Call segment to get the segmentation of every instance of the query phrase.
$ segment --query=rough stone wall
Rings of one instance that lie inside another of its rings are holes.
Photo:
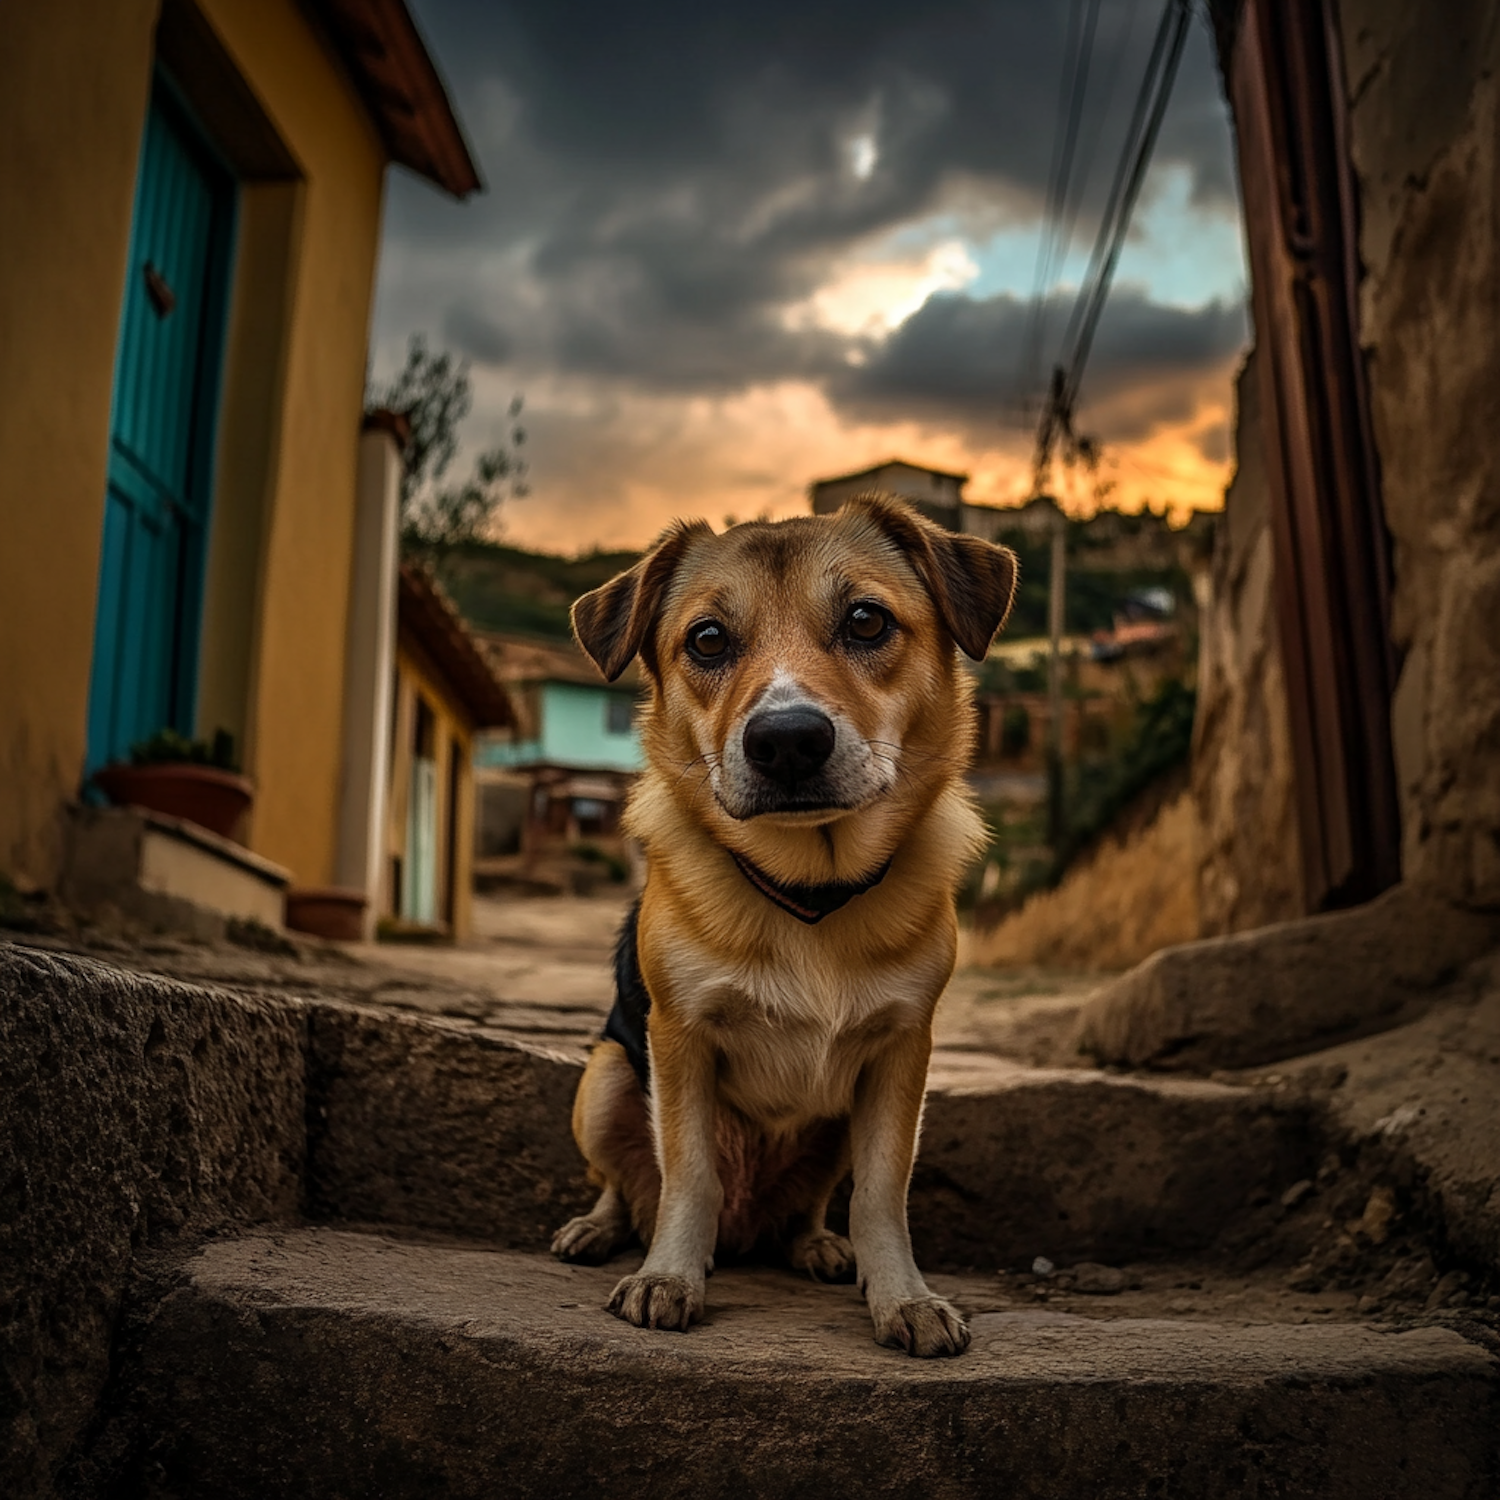
[[[1366,354],[1386,517],[1394,546],[1394,637],[1403,660],[1393,702],[1394,741],[1402,804],[1404,876],[1462,905],[1500,908],[1500,191],[1500,79],[1500,7],[1491,0],[1457,0],[1434,11],[1377,0],[1341,0],[1339,10],[1350,111],[1350,149],[1358,183],[1362,264],[1360,335]]]
[[[50,1496],[53,1475],[90,1419],[108,1375],[111,1342],[136,1251],[154,1241],[227,1223],[290,1219],[298,1212],[304,1169],[304,1017],[296,1009],[122,973],[91,962],[0,945],[0,1491],[17,1496]]]
[[[586,1208],[591,1195],[566,1123],[581,1067],[575,1060],[457,1029],[314,999],[238,995],[115,970],[91,961],[0,942],[0,1497],[51,1500],[58,1472],[79,1458],[109,1379],[116,1331],[134,1279],[160,1250],[176,1253],[199,1236],[252,1223],[289,1223],[304,1214],[482,1236],[492,1244],[541,1250],[560,1221]]]
[[[1260,424],[1259,385],[1252,350],[1237,376],[1236,470],[1215,537],[1210,596],[1201,616],[1197,714],[1192,757],[1192,794],[1200,827],[1198,860],[1201,936],[1223,935],[1300,916],[1305,912],[1288,711],[1274,606],[1268,486]]]

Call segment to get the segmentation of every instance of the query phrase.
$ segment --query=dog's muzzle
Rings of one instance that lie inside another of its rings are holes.
[[[833,721],[819,710],[804,706],[757,711],[746,723],[742,735],[742,747],[746,761],[756,774],[789,791],[820,772],[833,754],[837,737]]]
[[[860,808],[887,789],[879,767],[855,725],[789,686],[774,685],[726,740],[718,767],[712,773],[714,795],[728,815],[740,822],[760,816],[835,817]]]

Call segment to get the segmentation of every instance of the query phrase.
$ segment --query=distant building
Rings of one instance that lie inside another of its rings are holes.
[[[809,487],[812,512],[819,515],[835,513],[846,500],[856,495],[877,492],[892,494],[907,500],[930,519],[950,530],[962,530],[963,490],[969,476],[963,473],[944,471],[893,459],[865,470],[817,481]]]
[[[810,486],[809,493],[813,514],[832,514],[854,495],[877,492],[895,495],[907,501],[929,519],[951,531],[959,531],[992,541],[1014,529],[1046,537],[1062,512],[1051,497],[1038,497],[1019,507],[999,507],[972,503],[963,496],[968,474],[936,469],[894,459],[868,469],[817,481]]]
[[[467,630],[458,612],[424,568],[409,562],[400,567],[392,744],[385,844],[385,873],[379,915],[402,924],[437,930],[462,940],[470,932],[475,818],[473,751],[477,734],[515,728],[516,715],[490,661]]]
[[[626,794],[644,763],[635,717],[641,680],[634,666],[615,684],[606,684],[574,645],[492,634],[482,638],[498,677],[506,684],[518,711],[513,729],[483,737],[476,751],[481,801],[480,853],[496,857],[522,852],[532,861],[549,848],[568,848],[587,842],[622,853],[620,819]]]

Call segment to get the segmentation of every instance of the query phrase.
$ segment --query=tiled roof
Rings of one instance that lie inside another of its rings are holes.
[[[606,687],[600,672],[573,642],[545,642],[535,638],[483,632],[478,638],[502,682],[517,684],[559,682],[598,687]],[[633,662],[615,685],[628,689],[637,689],[643,684],[638,665]]]
[[[489,729],[512,726],[517,719],[508,693],[454,606],[424,567],[414,562],[404,562],[399,570],[398,617],[400,629],[408,631],[442,674],[471,715],[476,728]]]
[[[970,478],[969,474],[938,469],[927,465],[899,458],[892,458],[863,470],[813,481],[813,488],[823,485],[837,484],[868,477],[895,466],[904,467],[941,478],[965,482]]]

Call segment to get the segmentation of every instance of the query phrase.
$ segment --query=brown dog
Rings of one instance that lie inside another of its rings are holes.
[[[574,1107],[574,1134],[602,1191],[593,1211],[560,1229],[552,1247],[561,1258],[601,1263],[636,1232],[649,1249],[644,1265],[615,1288],[609,1310],[640,1327],[684,1329],[701,1315],[712,1256],[770,1243],[817,1278],[857,1271],[881,1343],[924,1356],[961,1353],[969,1336],[959,1312],[927,1289],[911,1252],[905,1203],[921,1118],[934,1009],[956,961],[955,888],[980,843],[982,826],[961,778],[975,737],[970,686],[953,647],[981,659],[1008,612],[1017,573],[1013,553],[975,538],[947,533],[890,498],[860,496],[834,516],[745,524],[718,536],[704,523],[674,525],[636,566],[576,602],[572,616],[579,643],[610,681],[639,653],[653,688],[643,730],[648,766],[631,799],[626,825],[648,851],[648,882],[620,938],[616,1008],[586,1070]],[[828,1198],[853,1166],[849,1240],[824,1228]]]

